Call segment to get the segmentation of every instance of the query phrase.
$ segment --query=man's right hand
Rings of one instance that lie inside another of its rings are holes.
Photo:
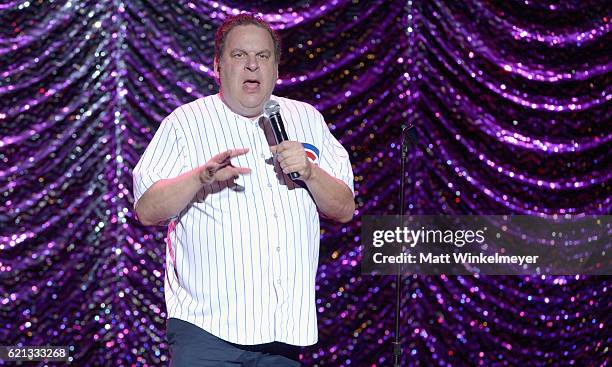
[[[209,184],[216,181],[225,181],[243,174],[247,174],[251,172],[251,168],[241,167],[236,167],[231,164],[231,159],[245,154],[250,150],[247,148],[240,148],[238,149],[231,149],[216,155],[203,165],[200,166],[199,179],[202,184]]]
[[[173,178],[159,180],[150,187],[136,203],[135,209],[140,222],[145,225],[153,225],[164,221],[179,214],[193,199],[204,184],[209,184],[216,181],[224,181],[252,172],[249,168],[231,166],[231,159],[247,153],[250,149],[243,148],[229,150],[212,157],[207,163]]]

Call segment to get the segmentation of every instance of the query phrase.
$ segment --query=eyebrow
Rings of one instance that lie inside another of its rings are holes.
[[[256,52],[256,55],[263,54],[267,54],[271,55],[272,53],[272,51],[268,49],[264,49],[266,50],[263,50]],[[236,52],[239,52],[248,53],[248,51],[241,49],[239,49],[235,48],[230,51],[230,54],[232,54]]]

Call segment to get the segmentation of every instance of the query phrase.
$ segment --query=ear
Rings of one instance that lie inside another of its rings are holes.
[[[276,85],[276,81],[278,80],[279,76],[279,67],[278,63],[276,63],[275,68],[275,72],[274,85]]]
[[[219,63],[217,59],[214,60],[213,69],[214,73],[217,80],[220,80],[220,68]]]

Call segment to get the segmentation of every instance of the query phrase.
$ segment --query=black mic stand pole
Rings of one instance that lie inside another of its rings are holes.
[[[401,154],[400,180],[399,207],[400,222],[402,226],[404,225],[405,203],[405,185],[406,163],[408,148],[407,137],[411,144],[416,144],[416,132],[413,124],[402,129],[400,146]],[[399,262],[396,267],[396,274],[395,278],[396,292],[395,326],[395,340],[393,343],[394,367],[400,367],[400,361],[402,353],[400,328],[401,304],[401,288],[402,282],[401,265]],[[402,252],[405,250],[402,247]]]

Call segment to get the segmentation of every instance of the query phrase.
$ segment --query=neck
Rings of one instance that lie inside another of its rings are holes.
[[[223,94],[221,90],[218,95],[225,106],[231,110],[234,113],[241,116],[249,119],[253,121],[258,120],[261,115],[263,114],[263,110],[262,110],[257,113],[255,113],[241,112],[234,109],[228,104],[223,96]]]

